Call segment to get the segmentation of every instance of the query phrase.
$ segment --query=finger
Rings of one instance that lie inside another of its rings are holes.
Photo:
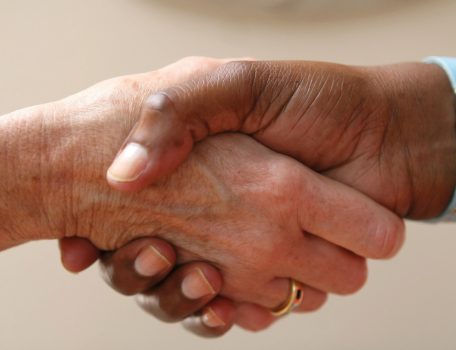
[[[265,308],[269,310],[273,310],[278,308],[286,302],[290,295],[290,278],[293,278],[299,283],[302,291],[302,297],[301,310],[310,312],[318,309],[325,303],[327,295],[326,296],[327,291],[315,289],[302,280],[290,276],[289,278],[276,278],[263,286],[263,287],[251,292],[247,295],[241,297],[243,302],[252,303]],[[293,270],[298,269],[295,265]]]
[[[217,297],[210,302],[200,311],[193,315],[186,318],[183,322],[184,327],[191,332],[197,335],[208,338],[220,337],[229,331],[232,327],[235,321],[236,309],[235,305],[231,300],[221,297]]]
[[[143,292],[149,289],[158,283],[167,276],[174,266],[176,258],[175,252],[172,246],[166,242],[162,240],[154,238],[145,238],[136,240],[113,252],[105,253],[102,257],[100,263],[103,278],[112,288],[121,293],[127,295],[131,295]]]
[[[275,322],[280,319],[272,314],[269,309],[253,303],[239,303],[236,305],[235,324],[246,330],[256,332],[264,330],[270,327]],[[309,296],[305,297],[301,305],[292,310],[293,313],[304,313],[316,311],[326,302],[327,297],[327,293],[316,293],[315,297]]]
[[[277,279],[270,283],[268,289],[271,296],[276,295],[282,295],[282,302],[274,307],[270,308],[259,305],[255,303],[238,303],[236,306],[236,314],[235,323],[243,329],[256,332],[266,329],[272,324],[280,318],[275,316],[271,313],[271,309],[275,309],[286,301],[290,294],[284,294],[284,291],[290,292],[289,284],[289,280],[283,279]],[[327,299],[327,294],[306,285],[301,285],[303,295],[301,304],[292,310],[292,312],[297,313],[312,312],[317,310],[323,306]],[[275,300],[278,300],[276,296]]]
[[[73,273],[77,273],[82,271],[86,269],[92,265],[96,261],[97,261],[100,254],[100,251],[89,241],[85,239],[74,237],[69,238],[64,238],[59,241],[59,246],[61,257],[61,261],[63,266],[69,271]]]
[[[316,289],[299,281],[302,296],[300,306],[292,310],[298,310],[301,312],[312,312],[317,310],[323,306],[327,299],[327,293],[324,291]],[[290,296],[290,279],[276,278],[268,284],[266,289],[271,296],[274,296],[274,304],[269,304],[267,309],[275,309],[279,308],[287,301]]]
[[[249,331],[256,332],[266,329],[279,319],[271,314],[270,310],[264,307],[251,303],[238,303],[236,309],[235,320],[235,324],[244,329]]]
[[[107,175],[109,183],[116,189],[131,191],[140,189],[166,175],[170,174],[186,159],[194,144],[210,135],[226,131],[235,131],[241,129],[243,122],[241,116],[246,116],[254,105],[254,89],[252,85],[255,74],[251,69],[253,62],[230,62],[221,66],[211,73],[182,85],[159,92],[149,97],[143,107],[139,121],[125,142],[124,146],[109,169]]]
[[[180,321],[199,310],[211,301],[219,292],[222,286],[222,278],[219,272],[209,264],[200,262],[194,262],[181,266],[170,274],[162,283],[151,290],[151,291],[138,296],[137,301],[141,308],[161,320],[167,322],[175,322]]]
[[[345,185],[315,173],[308,169],[303,167],[297,191],[301,193],[301,198],[299,216],[302,231],[309,232],[367,258],[388,258],[396,254],[404,242],[405,234],[405,228],[403,220],[393,213],[375,202],[363,194]]]
[[[314,312],[320,309],[326,303],[328,298],[328,294],[317,290],[316,289],[317,293],[313,293],[312,296],[307,295],[304,294],[303,300],[301,304],[295,308],[293,310],[294,313],[305,313]],[[307,287],[310,288],[312,287]]]
[[[282,276],[286,276],[319,291],[344,295],[353,293],[361,289],[367,279],[367,264],[365,259],[347,250],[313,235],[307,235],[295,242],[292,249],[288,253],[288,259],[284,260],[279,272]],[[323,303],[325,299],[321,299]]]

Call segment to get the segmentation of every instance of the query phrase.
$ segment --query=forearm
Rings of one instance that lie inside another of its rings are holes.
[[[50,164],[50,159],[52,143],[48,136],[45,115],[49,115],[51,104],[20,110],[0,117],[0,203],[1,207],[0,214],[0,248],[5,248],[9,246],[26,242],[33,239],[56,238],[61,237],[62,232],[54,232],[50,230],[50,221],[53,218],[49,215],[46,200],[48,195],[45,191],[45,184],[56,180],[52,179],[51,168],[45,165]],[[58,186],[54,186],[54,190],[58,190]]]

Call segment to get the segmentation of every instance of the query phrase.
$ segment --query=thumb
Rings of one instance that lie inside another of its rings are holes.
[[[126,140],[122,149],[107,172],[108,182],[116,189],[128,191],[133,191],[141,189],[163,177],[172,173],[189,155],[195,142],[200,141],[211,135],[228,131],[238,131],[242,129],[244,120],[253,109],[255,102],[255,90],[252,86],[256,75],[255,71],[258,67],[256,62],[244,61],[240,62],[231,62],[223,65],[214,71],[198,79],[151,95],[144,104],[139,120]]]

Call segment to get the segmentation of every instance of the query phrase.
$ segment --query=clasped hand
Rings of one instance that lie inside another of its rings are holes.
[[[366,278],[366,258],[386,258],[396,254],[403,241],[403,216],[428,217],[437,215],[448,202],[453,182],[439,171],[423,171],[420,178],[409,172],[431,158],[438,170],[454,149],[453,136],[446,128],[451,122],[450,92],[446,93],[445,77],[433,68],[421,70],[424,76],[437,74],[432,87],[441,95],[441,124],[433,127],[442,134],[436,147],[445,151],[434,157],[423,157],[422,146],[413,147],[419,125],[410,133],[397,134],[404,120],[391,118],[391,110],[407,113],[406,102],[392,106],[394,92],[380,88],[389,70],[357,68],[327,64],[287,62],[268,63],[254,62],[231,63],[221,60],[189,58],[152,73],[112,79],[58,102],[17,112],[3,118],[1,129],[20,129],[21,139],[9,131],[5,136],[8,155],[1,158],[10,166],[4,176],[19,183],[4,190],[15,195],[7,210],[15,212],[15,221],[5,217],[3,231],[8,233],[9,246],[40,238],[60,238],[64,264],[71,270],[82,270],[98,257],[98,249],[105,251],[102,258],[106,279],[118,290],[126,294],[141,293],[140,305],[162,320],[175,321],[190,316],[205,306],[207,310],[188,323],[195,333],[210,336],[224,334],[234,322],[251,329],[263,328],[274,320],[266,310],[281,304],[288,294],[288,281],[291,277],[304,285],[304,301],[299,311],[314,310],[323,304],[327,293],[348,294],[360,289]],[[423,204],[423,199],[429,193],[428,182],[439,190]],[[227,134],[205,138],[224,131],[238,131],[249,135]],[[108,187],[103,175],[109,167],[108,181],[118,192]],[[43,210],[30,216],[33,206],[39,204]],[[25,156],[19,159],[11,158],[15,151]],[[40,157],[32,155],[38,146]],[[27,206],[22,202],[33,197]],[[397,153],[407,147],[408,153]]]

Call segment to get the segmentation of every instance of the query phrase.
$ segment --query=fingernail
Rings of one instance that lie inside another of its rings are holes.
[[[203,312],[202,321],[207,327],[214,328],[221,327],[225,326],[225,322],[219,317],[211,307],[207,307]]]
[[[145,147],[137,143],[129,143],[116,158],[107,172],[108,178],[118,182],[132,182],[138,178],[144,170],[147,164],[148,156],[148,152]]]
[[[162,272],[171,267],[171,264],[168,259],[159,252],[156,248],[152,246],[148,246],[142,250],[135,260],[134,267],[137,273],[142,276],[149,277],[155,276]]]
[[[199,299],[206,296],[215,294],[215,291],[201,270],[202,269],[195,269],[188,275],[184,279],[182,283],[181,289],[183,294],[189,299]]]

